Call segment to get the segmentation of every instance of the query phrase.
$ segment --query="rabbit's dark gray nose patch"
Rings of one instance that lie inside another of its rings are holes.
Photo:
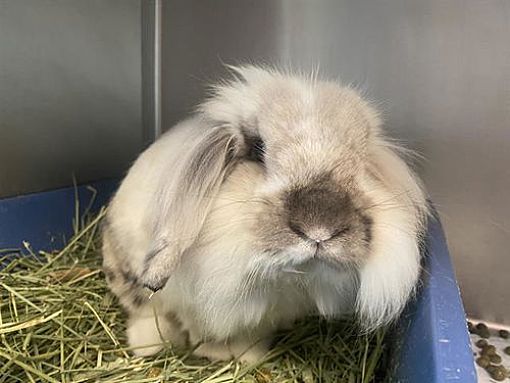
[[[347,233],[358,219],[358,215],[350,197],[346,193],[334,190],[330,187],[316,186],[310,186],[297,188],[289,192],[286,199],[285,205],[288,216],[288,226],[294,233],[303,239],[309,241],[314,241],[320,243]]]

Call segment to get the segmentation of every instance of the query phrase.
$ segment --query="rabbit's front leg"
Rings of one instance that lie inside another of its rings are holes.
[[[206,358],[212,361],[221,360],[221,361],[235,359],[250,364],[260,361],[269,352],[271,341],[271,337],[265,337],[254,341],[254,340],[247,338],[238,338],[225,342],[206,342],[197,347],[194,353],[195,355]]]
[[[187,342],[187,335],[173,314],[169,313],[162,315],[157,315],[153,310],[152,312],[148,309],[143,312],[135,314],[130,314],[127,329],[128,342],[133,352],[136,356],[148,356],[153,355],[161,350],[164,342],[169,342],[174,346],[185,346]]]

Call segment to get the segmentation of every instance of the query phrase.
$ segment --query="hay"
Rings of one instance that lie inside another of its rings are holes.
[[[75,234],[61,252],[34,254],[28,244],[24,243],[26,256],[19,257],[19,252],[12,250],[0,251],[0,264],[5,266],[0,272],[0,382],[191,382],[254,382],[258,383],[281,382],[364,382],[382,381],[377,375],[384,368],[385,334],[384,329],[369,335],[356,335],[349,323],[344,322],[326,323],[315,318],[302,322],[293,330],[280,334],[274,348],[261,364],[250,366],[234,362],[212,363],[192,356],[190,350],[179,350],[167,345],[164,351],[151,358],[132,358],[125,337],[125,317],[115,298],[108,292],[100,264],[98,224],[104,214],[104,209],[93,220],[75,220]]]

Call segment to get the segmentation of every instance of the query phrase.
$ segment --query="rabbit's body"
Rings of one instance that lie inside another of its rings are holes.
[[[178,272],[167,283],[164,288],[149,300],[150,293],[137,280],[134,284],[132,278],[143,265],[145,254],[144,249],[150,247],[150,223],[143,223],[144,213],[149,209],[155,190],[149,186],[155,184],[148,182],[144,188],[136,179],[153,176],[155,181],[163,178],[166,167],[162,167],[158,157],[154,156],[155,166],[148,167],[135,164],[123,185],[137,185],[137,192],[125,195],[126,199],[115,199],[109,207],[114,215],[117,202],[135,207],[126,217],[126,221],[119,221],[120,229],[116,231],[113,224],[108,223],[105,236],[104,267],[110,275],[110,285],[130,314],[132,324],[140,324],[130,332],[130,339],[133,347],[152,344],[147,338],[159,344],[160,336],[154,318],[154,307],[160,318],[159,329],[168,332],[162,337],[181,344],[187,336],[191,344],[209,340],[219,343],[214,349],[223,348],[221,343],[237,338],[247,350],[253,342],[269,337],[276,329],[288,327],[296,320],[308,314],[318,313],[331,317],[352,312],[354,300],[353,275],[346,270],[335,270],[320,264],[291,265],[260,270],[258,262],[249,262],[258,255],[251,247],[253,240],[250,230],[256,207],[249,201],[257,197],[252,185],[241,180],[264,177],[259,168],[251,163],[242,164],[233,171],[232,175],[222,186],[221,197],[217,199],[204,225],[203,233],[208,233],[199,237],[188,257],[182,259]],[[178,133],[177,129],[161,139],[161,145],[166,140],[180,142],[173,135]],[[248,351],[242,358],[255,359],[262,351],[255,347],[256,357]],[[140,354],[153,353],[157,347],[135,350]],[[133,331],[144,335],[138,344]],[[131,258],[117,258],[118,254],[131,254]],[[226,352],[225,358],[236,356],[234,351]],[[250,257],[240,257],[236,255],[251,253]],[[124,264],[123,271],[117,271],[119,264]],[[209,357],[210,346],[203,355]],[[123,196],[120,188],[117,196]],[[115,251],[109,247],[114,244]]]
[[[255,361],[266,352],[273,332],[309,314],[336,317],[356,312],[364,327],[372,328],[392,320],[401,310],[414,288],[419,274],[419,237],[422,231],[426,209],[423,193],[411,172],[379,135],[377,117],[353,92],[328,83],[314,83],[255,68],[239,69],[245,81],[222,86],[197,116],[172,128],[141,155],[129,172],[110,205],[104,232],[104,268],[111,288],[129,313],[128,336],[132,347],[154,346],[134,350],[141,356],[156,352],[162,339],[181,344],[201,344],[194,353],[214,359],[240,358]],[[264,137],[267,145],[262,162],[254,141]],[[287,137],[284,126],[289,122],[297,127]],[[338,143],[336,135],[343,129],[342,138]],[[269,95],[277,97],[268,105]],[[308,86],[318,87],[316,94]],[[305,104],[296,109],[296,102]]]

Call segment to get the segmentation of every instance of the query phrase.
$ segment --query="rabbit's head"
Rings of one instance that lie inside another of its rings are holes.
[[[426,216],[426,202],[420,185],[408,167],[400,158],[395,147],[382,134],[378,114],[357,92],[333,82],[321,81],[315,77],[293,76],[285,73],[250,66],[234,68],[235,80],[214,87],[213,95],[199,107],[199,116],[211,127],[190,157],[183,176],[182,195],[190,196],[175,202],[172,212],[175,217],[177,207],[190,217],[189,230],[183,230],[183,237],[196,238],[211,206],[211,195],[217,194],[223,181],[240,162],[253,161],[263,175],[252,185],[262,203],[258,204],[253,226],[254,248],[261,254],[260,259],[276,268],[321,261],[336,269],[355,268],[358,276],[357,310],[368,328],[391,320],[399,313],[416,285],[419,272],[419,242]],[[184,250],[179,249],[172,258],[173,265]],[[181,229],[188,224],[179,221]],[[160,253],[159,247],[150,256]]]

